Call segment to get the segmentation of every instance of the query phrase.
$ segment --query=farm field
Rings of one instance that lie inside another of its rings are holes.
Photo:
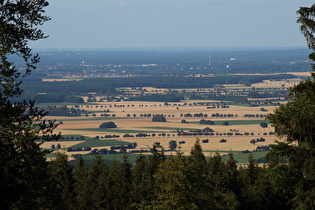
[[[71,117],[61,117],[57,116],[47,117],[49,119],[56,119],[56,122],[63,122],[57,127],[56,132],[60,132],[64,136],[84,136],[86,140],[72,141],[46,142],[41,146],[48,149],[53,145],[59,144],[70,157],[75,152],[66,152],[66,148],[88,146],[92,149],[108,149],[113,145],[119,145],[137,142],[137,150],[149,150],[155,142],[159,142],[162,147],[166,150],[169,148],[169,141],[175,140],[183,153],[187,155],[198,137],[201,141],[207,139],[209,143],[200,143],[207,156],[216,151],[220,152],[223,156],[231,151],[236,154],[245,150],[253,151],[258,146],[262,146],[272,144],[276,138],[272,133],[273,129],[269,124],[267,128],[260,127],[260,122],[266,122],[264,117],[261,116],[273,111],[274,106],[264,106],[265,111],[261,111],[262,106],[253,107],[229,105],[229,108],[213,108],[209,109],[207,106],[198,104],[198,102],[210,102],[219,103],[216,101],[190,101],[186,100],[178,103],[170,103],[167,105],[161,102],[137,102],[133,101],[113,102],[98,102],[80,105],[79,109],[84,109],[91,113],[89,116]],[[213,129],[215,135],[207,136],[202,135],[188,136],[177,136],[177,130],[182,130],[188,132],[191,130],[202,130],[207,127]],[[162,114],[166,117],[167,122],[152,122],[152,117],[143,117],[149,114],[153,115]],[[99,129],[100,124],[111,121],[117,125],[117,128],[103,129]],[[139,133],[144,133],[150,135],[146,137],[123,137],[124,134],[135,135]],[[214,125],[200,125],[199,122],[202,119],[214,121]],[[184,117],[189,113],[193,115],[200,112],[207,117]],[[264,138],[265,142],[250,143],[251,139]],[[110,111],[106,113],[115,117],[101,117],[105,109]],[[119,138],[104,138],[105,135],[119,135]],[[165,151],[165,155],[176,154],[176,151]],[[89,151],[81,151],[74,154],[87,154]],[[223,121],[228,121],[230,125],[223,125]],[[260,117],[243,117],[246,115],[258,116]],[[211,116],[217,113],[221,116],[215,117]],[[223,138],[227,142],[220,142]],[[237,132],[244,135],[235,135]],[[189,123],[181,123],[184,120]],[[67,106],[73,106],[69,103]],[[234,117],[226,117],[229,115]]]
[[[136,143],[138,147],[126,150],[133,156],[141,152],[146,155],[155,143],[163,147],[166,155],[175,155],[176,151],[169,151],[169,141],[176,141],[178,149],[185,155],[189,155],[191,149],[198,138],[206,155],[216,152],[225,155],[232,152],[239,161],[244,161],[248,155],[242,151],[254,151],[260,146],[267,146],[273,143],[276,139],[273,128],[265,118],[267,114],[273,112],[278,102],[284,104],[283,97],[269,98],[247,98],[251,104],[242,102],[238,103],[218,100],[183,100],[176,102],[125,101],[113,102],[103,101],[101,97],[94,95],[95,100],[103,102],[87,102],[89,97],[82,97],[86,103],[78,104],[65,103],[53,104],[42,104],[42,106],[64,106],[87,111],[86,114],[76,117],[52,116],[46,118],[55,120],[59,125],[56,130],[64,136],[68,136],[68,140],[64,139],[57,142],[45,142],[41,147],[49,149],[57,145],[70,157],[75,154],[89,154],[91,151],[66,151],[70,148],[80,148],[87,147],[91,150],[111,149],[112,146]],[[310,72],[289,72],[301,78],[278,80],[266,80],[246,86],[242,84],[230,84],[219,86],[220,91],[224,94],[238,94],[243,91],[256,90],[266,92],[282,91],[299,83],[301,79],[309,76]],[[166,94],[170,91],[182,93],[192,92],[209,93],[219,87],[207,89],[171,89],[146,87],[138,88],[126,88],[116,88],[136,95],[153,93]],[[117,127],[113,128],[99,129],[100,124],[113,121]],[[167,122],[152,122],[153,115],[163,115]],[[193,133],[197,130],[201,131],[206,128],[212,129],[210,136],[203,133]],[[200,120],[212,121],[215,125],[205,124],[200,124]],[[120,154],[110,154],[103,158],[120,157]],[[260,126],[261,122],[268,123],[267,127]],[[260,152],[258,157],[265,153]]]

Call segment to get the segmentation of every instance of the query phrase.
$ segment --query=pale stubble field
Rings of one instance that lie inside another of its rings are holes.
[[[79,109],[85,109],[92,113],[96,114],[95,118],[91,114],[87,117],[48,117],[54,119],[58,122],[64,122],[57,127],[56,132],[60,132],[64,135],[81,135],[89,137],[102,136],[109,134],[121,135],[117,140],[129,142],[137,142],[138,146],[137,149],[149,150],[155,142],[160,142],[165,149],[168,149],[169,141],[174,140],[178,142],[185,141],[185,144],[181,144],[181,151],[187,155],[198,137],[200,140],[209,139],[209,143],[202,143],[202,147],[205,152],[226,151],[235,151],[252,150],[261,145],[268,145],[273,143],[276,137],[273,135],[263,135],[263,133],[268,133],[274,130],[269,124],[267,128],[262,128],[259,124],[258,120],[264,120],[264,118],[244,118],[244,114],[266,114],[273,111],[274,106],[264,107],[268,112],[262,112],[259,107],[231,106],[228,108],[223,108],[207,109],[207,106],[182,106],[184,103],[191,104],[201,101],[183,101],[179,103],[171,103],[167,106],[159,102],[137,102],[127,101],[123,102],[102,102],[91,105],[82,105]],[[207,127],[212,128],[215,132],[222,133],[222,135],[206,136],[178,137],[174,131],[178,129],[203,129]],[[65,148],[81,143],[83,141],[61,141],[57,142],[45,142],[42,146],[45,148],[50,148],[52,144],[59,144]],[[152,122],[152,117],[140,117],[141,114],[150,114],[161,114],[166,115],[167,122]],[[230,126],[216,125],[199,125],[201,119],[216,121],[230,121]],[[141,132],[150,134],[155,133],[157,137],[133,138],[123,138],[122,136],[126,133],[134,135]],[[110,129],[102,130],[98,129],[100,123],[112,121],[117,125],[117,129]],[[250,136],[223,135],[223,133],[231,132],[229,130],[236,130],[240,133],[248,132],[255,134]],[[188,113],[194,114],[199,113],[207,114],[209,117],[180,117],[181,114],[186,114]],[[227,118],[217,117],[210,117],[213,113],[238,115],[235,117]],[[108,114],[114,114],[117,116],[110,118],[105,118],[100,116],[108,108],[110,112]],[[250,143],[250,139],[256,139],[261,137],[265,138],[266,142],[259,142],[254,145]],[[158,136],[159,133],[166,133],[165,137]],[[181,123],[182,118],[190,123]],[[220,142],[221,139],[227,139],[225,143]],[[254,124],[250,124],[250,120],[255,120]],[[235,119],[239,123],[233,124]],[[170,153],[175,154],[175,152],[166,152],[166,154]],[[97,147],[100,149],[109,147]],[[105,138],[100,141],[107,141]],[[127,117],[128,113],[132,117]],[[132,116],[136,113],[136,117]]]

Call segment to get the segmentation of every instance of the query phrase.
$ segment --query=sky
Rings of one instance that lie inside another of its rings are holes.
[[[52,20],[44,24],[41,28],[50,38],[30,43],[32,48],[41,49],[49,48],[66,49],[134,48],[163,47],[301,47],[306,47],[306,42],[299,30],[299,26],[296,22],[297,16],[296,11],[301,7],[310,7],[314,2],[310,0],[88,0],[49,0],[50,4],[46,9],[46,15],[50,16]]]

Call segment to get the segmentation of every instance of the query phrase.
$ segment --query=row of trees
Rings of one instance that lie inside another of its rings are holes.
[[[53,106],[49,106],[45,107],[41,107],[47,112],[47,116],[79,116],[88,114],[88,111],[87,111],[83,109],[82,110],[74,108],[69,108],[66,106],[59,106],[61,107]]]

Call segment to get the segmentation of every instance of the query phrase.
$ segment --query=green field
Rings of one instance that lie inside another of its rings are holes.
[[[240,153],[242,154],[235,154],[236,151],[235,151],[233,156],[235,160],[239,163],[247,163],[249,154],[248,153],[246,154]],[[123,154],[108,154],[106,155],[102,155],[102,159],[105,160],[116,160],[120,162],[122,162],[122,160]],[[266,156],[268,152],[269,151],[262,151],[260,152],[253,152],[254,159],[258,159]],[[137,163],[136,162],[136,160],[139,155],[140,154],[127,154],[129,162],[133,164]],[[84,155],[82,156],[84,160],[93,160],[95,157],[95,155]],[[229,156],[227,155],[225,156],[221,156],[224,161],[227,161],[229,158]],[[212,154],[213,154],[216,152],[231,152],[229,151],[213,151]],[[207,152],[209,151],[204,151],[204,153],[208,158]],[[146,153],[143,155],[151,155],[151,153]],[[55,154],[50,154],[53,155]]]
[[[105,146],[122,145],[126,145],[131,143],[129,142],[121,141],[109,139],[110,140],[102,140],[92,139],[94,140],[89,140],[72,146],[69,148],[73,148],[88,147],[100,147]]]
[[[223,125],[223,122],[228,121],[229,123],[229,125],[258,125],[262,122],[270,123],[269,122],[268,120],[235,120],[225,119],[227,120],[215,121],[213,119],[214,125]],[[190,122],[188,121],[189,123],[194,124],[200,124],[199,121]],[[210,126],[212,125],[203,124],[202,125],[206,126]]]
[[[246,154],[240,153],[242,154],[237,154],[233,155],[234,159],[240,163],[247,163],[248,161],[248,159],[249,153],[244,153]],[[254,152],[252,153],[254,157],[254,159],[258,159],[261,158],[266,157],[266,156],[268,152],[269,151],[262,151],[260,152]],[[223,156],[223,159],[226,160],[230,157],[228,156]]]

